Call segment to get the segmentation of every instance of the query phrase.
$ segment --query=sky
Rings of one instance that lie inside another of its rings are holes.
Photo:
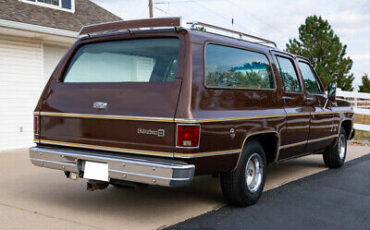
[[[361,77],[366,73],[370,75],[370,0],[259,0],[153,0],[154,4],[154,17],[168,17],[181,16],[184,22],[195,21],[199,21],[241,31],[247,33],[275,41],[278,45],[278,49],[285,49],[285,45],[291,38],[298,38],[298,27],[304,23],[306,17],[312,15],[319,15],[328,20],[334,31],[339,37],[342,43],[347,45],[347,53],[352,59],[354,63],[351,71],[355,76],[355,80],[353,84],[356,91],[361,83]],[[126,20],[142,18],[148,18],[149,14],[148,4],[148,0],[91,0],[94,2]],[[234,19],[234,25],[231,24],[232,18]]]

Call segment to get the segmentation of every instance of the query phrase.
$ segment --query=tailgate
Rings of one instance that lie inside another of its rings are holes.
[[[158,41],[144,41],[149,39],[141,39],[143,40],[130,42],[124,41],[113,42],[80,48],[74,56],[63,81],[51,83],[42,97],[42,104],[40,108],[40,143],[105,150],[129,153],[173,157],[176,130],[174,120],[181,83],[181,79],[175,77],[178,60],[175,44],[172,40]]]

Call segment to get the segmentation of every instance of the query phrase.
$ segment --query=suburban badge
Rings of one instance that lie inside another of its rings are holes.
[[[164,137],[165,135],[165,131],[164,129],[160,129],[156,130],[148,129],[138,128],[137,131],[138,134],[151,135],[160,137]]]

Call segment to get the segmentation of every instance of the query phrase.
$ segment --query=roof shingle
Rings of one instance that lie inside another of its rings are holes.
[[[68,12],[56,9],[26,3],[16,0],[0,0],[0,19],[1,19],[31,24],[42,26],[67,30],[74,31],[79,31],[83,25],[122,20],[121,18],[88,0],[75,0],[75,13]]]

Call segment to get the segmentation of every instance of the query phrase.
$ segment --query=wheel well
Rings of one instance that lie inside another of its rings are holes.
[[[279,139],[277,133],[276,133],[270,132],[272,133],[264,133],[255,135],[248,137],[246,141],[244,142],[246,143],[253,140],[257,141],[260,143],[264,150],[265,151],[267,164],[273,163],[274,162],[278,151],[278,147]]]
[[[351,134],[352,126],[352,120],[344,120],[342,123],[341,127],[343,127],[346,133],[347,138],[349,138],[350,134]]]

